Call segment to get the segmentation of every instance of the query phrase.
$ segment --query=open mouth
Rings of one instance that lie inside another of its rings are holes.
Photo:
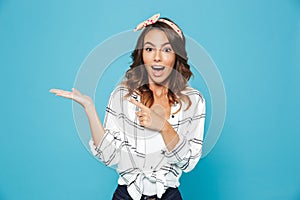
[[[151,66],[152,69],[157,71],[164,70],[166,68],[163,66]]]
[[[165,67],[163,66],[151,66],[152,70],[152,73],[154,77],[159,77],[163,76]]]

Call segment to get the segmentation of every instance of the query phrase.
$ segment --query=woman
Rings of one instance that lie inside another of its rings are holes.
[[[182,171],[187,172],[193,169],[201,157],[205,115],[205,101],[200,92],[188,86],[187,82],[192,75],[188,62],[185,46],[185,38],[182,32],[174,22],[166,18],[159,18],[159,13],[146,21],[139,24],[135,30],[143,29],[138,39],[136,47],[132,54],[133,62],[125,75],[125,79],[111,94],[106,111],[104,126],[100,122],[92,99],[88,96],[82,94],[74,87],[71,92],[57,89],[49,90],[59,96],[72,99],[84,106],[89,122],[92,135],[90,143],[92,153],[108,166],[117,165],[117,170],[119,174],[118,186],[112,199],[169,199],[176,200],[182,198],[178,189],[179,181]]]

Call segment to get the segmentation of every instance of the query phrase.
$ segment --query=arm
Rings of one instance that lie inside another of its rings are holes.
[[[163,138],[164,142],[166,145],[168,151],[172,151],[178,143],[180,139],[178,134],[173,128],[170,123],[166,120],[164,121],[164,125],[160,132]]]
[[[72,92],[58,89],[51,89],[50,92],[56,94],[56,96],[60,96],[74,100],[82,106],[83,106],[87,115],[93,140],[94,140],[96,146],[97,145],[98,146],[105,133],[104,129],[100,121],[97,113],[93,101],[89,96],[81,94],[77,89],[73,88],[72,87]]]
[[[199,160],[201,156],[202,152],[202,144],[204,131],[205,113],[205,99],[197,91],[192,97],[191,95],[192,106],[188,109],[187,114],[185,117],[188,124],[181,128],[181,133],[177,133],[169,123],[158,114],[153,110],[147,107],[141,103],[131,99],[129,101],[141,109],[141,110],[136,113],[138,117],[140,125],[141,125],[150,129],[157,130],[161,133],[167,148],[165,155],[167,159],[170,164],[174,164],[181,168],[183,171],[187,172],[193,169]]]
[[[196,105],[191,108],[193,111],[192,115],[191,115],[189,124],[181,130],[183,134],[179,134],[180,139],[178,143],[175,148],[171,151],[165,153],[169,163],[177,165],[180,168],[185,172],[189,172],[195,167],[199,160],[202,154],[202,145],[204,132],[205,116],[205,111],[206,109],[205,104],[205,100],[202,96],[192,103]]]
[[[164,115],[159,109],[151,108],[147,107],[141,103],[131,99],[129,101],[141,109],[141,110],[136,113],[138,117],[140,125],[141,125],[150,129],[156,130],[160,132],[167,148],[166,156],[169,157],[170,162],[180,162],[185,155],[188,154],[188,151],[199,152],[199,145],[202,150],[202,144],[204,124],[205,114],[205,101],[203,97],[197,96],[197,98],[195,94],[193,101],[194,106],[188,109],[191,113],[188,117],[190,121],[189,125],[183,130],[188,132],[184,135],[180,135],[174,130],[172,126],[167,120],[160,116]],[[198,149],[194,151],[193,145],[196,140]],[[189,130],[193,129],[190,134]],[[201,140],[201,146],[199,144]]]
[[[140,125],[141,125],[150,129],[155,130],[160,132],[163,138],[164,142],[166,146],[169,151],[173,150],[179,140],[179,136],[168,121],[162,117],[160,116],[164,116],[164,112],[163,114],[159,109],[155,108],[149,108],[143,104],[133,99],[128,100],[135,105],[140,108],[140,111],[136,112]]]
[[[81,94],[77,89],[73,88],[72,91],[73,92],[56,89],[51,89],[50,92],[54,93],[58,96],[60,96],[71,99],[77,102],[84,107],[89,123],[92,136],[92,139],[89,144],[91,148],[92,153],[101,160],[107,165],[112,165],[118,162],[117,149],[120,145],[120,141],[119,132],[107,129],[104,128],[99,118],[95,107],[93,101],[89,96]],[[113,118],[109,120],[113,122]],[[111,98],[110,100],[110,106],[111,104]]]
[[[98,157],[105,165],[110,166],[114,165],[118,163],[120,158],[120,149],[123,142],[122,135],[118,127],[117,122],[117,118],[120,114],[120,109],[122,105],[121,103],[121,98],[118,87],[111,95],[107,106],[104,121],[103,129],[105,132],[104,136],[100,140],[98,145],[93,136],[89,143],[90,148],[94,156]],[[90,114],[95,112],[92,111]]]
[[[85,111],[89,122],[90,128],[92,134],[92,138],[95,146],[98,146],[103,137],[105,133],[105,131],[99,118],[95,107],[94,104],[90,104],[90,105],[85,107]]]

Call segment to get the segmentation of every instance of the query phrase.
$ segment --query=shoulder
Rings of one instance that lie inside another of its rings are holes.
[[[129,96],[129,91],[126,85],[125,85],[121,83],[122,84],[117,85],[117,87],[112,91],[110,96],[111,96],[112,99],[121,99],[119,100],[124,99],[122,100],[129,98],[130,96],[135,99],[138,100],[140,99],[140,96],[136,93],[135,92],[130,95]]]
[[[121,84],[117,85],[117,87],[111,92],[111,96],[126,96],[124,95],[128,94],[128,90],[126,86],[124,84]]]
[[[193,88],[189,86],[187,87],[182,91],[180,92],[183,94],[189,97],[193,105],[194,102],[195,103],[205,103],[205,99],[201,92],[196,89]]]

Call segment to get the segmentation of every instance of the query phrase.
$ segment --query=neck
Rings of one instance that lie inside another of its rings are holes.
[[[154,83],[150,83],[149,86],[150,90],[154,93],[152,94],[158,97],[164,96],[168,94],[168,87],[164,86],[165,85],[161,85]]]

